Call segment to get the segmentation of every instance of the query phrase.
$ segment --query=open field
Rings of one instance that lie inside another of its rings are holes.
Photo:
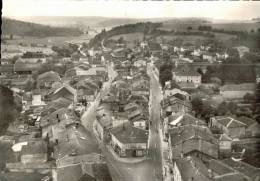
[[[55,45],[57,46],[62,45],[67,42],[78,43],[80,44],[84,42],[88,43],[90,39],[91,39],[93,35],[84,35],[80,36],[71,36],[53,37],[46,37],[42,38],[34,37],[30,37],[26,36],[22,37],[17,37],[16,39],[12,40],[7,40],[7,43],[10,44],[14,44],[19,45],[17,44],[22,43],[28,45],[33,44],[31,43],[37,44],[41,44],[49,46]]]
[[[228,23],[226,24],[211,24],[212,28],[218,29],[222,29],[230,31],[248,31],[248,32],[252,30],[257,31],[258,28],[260,28],[260,23]]]
[[[171,40],[178,39],[182,39],[184,43],[190,43],[194,44],[196,41],[201,40],[211,39],[213,38],[203,37],[205,36],[193,35],[165,35],[163,36],[159,36],[156,38],[157,40],[158,41],[162,39],[162,38],[168,41]],[[233,38],[237,37],[235,35],[231,35],[222,33],[214,33],[215,35],[215,39],[223,41],[226,41],[232,38]]]
[[[208,23],[204,24],[188,23],[164,23],[162,27],[159,29],[166,30],[176,30],[181,31],[188,30],[186,29],[190,26],[194,30],[198,30],[198,27],[201,25],[205,25],[210,26],[214,29],[223,29],[227,31],[246,31],[250,32],[253,28],[254,31],[257,31],[258,28],[260,28],[260,23]]]

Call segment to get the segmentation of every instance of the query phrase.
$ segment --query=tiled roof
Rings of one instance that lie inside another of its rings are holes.
[[[37,81],[41,80],[42,79],[51,79],[53,81],[59,81],[60,79],[60,77],[58,73],[53,71],[49,71],[44,73],[43,73],[39,75],[38,76],[38,80]]]
[[[237,118],[229,116],[215,116],[217,117],[213,117],[216,121],[224,126],[229,128],[240,127],[245,127],[250,126],[246,124],[251,124],[252,122],[253,121],[248,118],[249,119],[243,119],[243,117],[241,118]],[[244,121],[241,121],[242,120]]]
[[[177,113],[177,114],[169,116],[169,124],[174,125],[191,125],[189,124],[196,125],[206,125],[206,123],[199,119],[198,119],[190,114],[186,113],[185,114],[181,113]]]
[[[34,64],[30,63],[32,64],[28,63],[15,63],[14,66],[14,71],[35,71],[40,69],[42,65],[41,63],[32,63]]]
[[[179,127],[172,130],[171,130],[170,134],[172,147],[174,145],[182,144],[181,143],[183,142],[190,139],[197,138],[201,139],[207,142],[209,142],[213,144],[217,144],[217,141],[213,136],[211,132],[208,128],[204,126],[190,125],[184,125],[186,126]]]
[[[177,69],[177,71],[175,73],[176,76],[201,76],[201,74],[200,74],[194,70],[192,69]]]
[[[178,159],[176,160],[176,164],[178,167],[180,171],[182,177],[182,181],[191,181],[189,180],[196,181],[210,181],[208,170],[207,168],[199,158],[189,156],[182,159]]]
[[[120,142],[125,144],[138,143],[147,143],[148,139],[148,132],[144,130],[137,128],[134,127],[130,124],[132,123],[124,123],[124,124],[114,128],[111,130],[111,134],[115,136]]]

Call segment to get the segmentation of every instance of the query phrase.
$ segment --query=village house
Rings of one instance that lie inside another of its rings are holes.
[[[148,41],[149,51],[154,55],[161,53],[162,49],[162,48],[159,43],[158,43],[151,41],[149,43]]]
[[[174,181],[208,181],[212,180],[210,173],[209,173],[207,168],[203,162],[198,158],[193,156],[188,156],[183,158],[182,158],[175,160],[174,159],[173,168],[173,177]]]
[[[260,68],[257,68],[256,66],[255,71],[256,79],[256,83],[259,84],[260,82]]]
[[[244,96],[249,93],[250,94],[255,94],[256,87],[255,83],[245,83],[241,84],[228,84],[221,87],[220,88],[220,95],[224,97],[226,99],[243,99]]]
[[[226,59],[230,56],[225,52],[217,52],[216,55],[216,56],[218,60],[225,59]]]
[[[43,98],[40,91],[36,90],[32,91],[32,98],[31,107],[33,108],[42,107],[46,106],[45,101],[44,103]]]
[[[68,99],[74,102],[75,104],[77,101],[77,90],[70,86],[70,85],[64,83],[59,86],[55,88],[50,91],[49,96],[51,99],[52,100],[58,99],[59,98],[63,98]]]
[[[18,74],[32,74],[32,73],[37,71],[41,68],[42,64],[37,62],[38,63],[28,63],[21,61],[17,60],[14,65],[14,72]]]
[[[170,130],[169,137],[168,145],[170,150],[169,159],[176,159],[181,158],[185,156],[195,156],[199,158],[204,161],[206,161],[211,158],[218,158],[218,145],[217,141],[213,136],[211,132],[208,128],[204,126],[192,125],[185,125],[187,126],[180,127]]]
[[[144,48],[148,47],[148,43],[146,41],[142,41],[140,44],[140,47],[144,49]]]
[[[144,110],[142,110],[139,106],[138,108],[132,111],[129,111],[128,113],[128,117],[129,121],[134,125],[132,126],[143,129],[146,129],[148,121],[147,115],[146,115]]]
[[[38,75],[37,80],[37,88],[41,88],[42,89],[47,88],[51,88],[53,83],[61,80],[59,75],[58,73],[53,71],[48,71],[50,72],[41,73],[43,74]]]
[[[219,145],[219,157],[229,157],[231,155],[232,145],[232,138],[230,138],[227,134],[223,133],[225,134],[221,134],[218,139]]]
[[[30,85],[31,87],[33,83],[33,79],[31,75],[24,75],[20,76],[16,76],[12,77],[11,81],[9,82],[9,86],[16,88],[22,89],[23,90],[29,88],[30,88]]]
[[[178,70],[173,72],[173,79],[177,84],[180,83],[194,83],[195,87],[198,87],[201,83],[201,75],[197,72],[192,70],[188,70],[182,69],[183,70]]]
[[[94,101],[95,98],[98,93],[99,87],[98,83],[90,79],[84,79],[86,80],[81,80],[74,85],[74,87],[77,91],[77,95],[78,101],[82,101],[85,100],[89,102],[90,102]]]
[[[161,103],[162,109],[162,115],[165,116],[172,115],[170,114],[181,112],[186,113],[191,112],[192,108],[192,106],[190,102],[189,101],[185,101],[178,98],[174,96],[172,96],[165,99],[163,99]]]
[[[210,63],[214,63],[216,60],[216,55],[212,53],[210,53],[206,52],[208,53],[203,53],[202,57],[204,61],[205,60],[206,60]]]
[[[209,127],[212,128],[216,128],[220,130],[221,132],[226,134],[232,138],[236,138],[247,137],[257,136],[260,134],[258,128],[259,128],[259,124],[254,120],[243,116],[243,117],[222,116],[221,116],[218,116],[210,118]]]
[[[126,101],[127,102],[133,102],[139,105],[144,107],[147,106],[148,106],[149,98],[148,96],[140,95],[130,95]]]
[[[139,67],[143,67],[144,66],[145,67],[147,63],[145,60],[140,59],[134,62],[134,66]]]
[[[204,126],[207,124],[201,120],[200,120],[196,118],[190,114],[189,113],[177,112],[178,113],[173,113],[170,115],[164,118],[163,127],[163,131],[164,135],[163,135],[165,140],[168,140],[169,133],[169,129],[172,129],[180,126],[191,125],[197,125]]]
[[[207,126],[205,122],[199,119],[188,113],[185,113],[180,112],[173,114],[169,116],[166,118],[164,119],[168,119],[168,121],[170,128],[179,127],[179,126],[192,125]]]
[[[100,106],[97,110],[97,114],[96,118],[93,123],[93,131],[98,139],[99,140],[102,142],[108,141],[109,135],[109,131],[113,126],[113,122],[111,114],[109,111],[101,107]]]
[[[134,95],[140,95],[149,96],[150,90],[149,85],[146,80],[137,80],[133,82],[131,88],[131,94]]]
[[[190,53],[194,56],[198,56],[197,57],[201,56],[202,51],[201,53],[200,49],[194,49],[192,53]]]
[[[172,88],[174,89],[165,89],[163,92],[164,99],[168,98],[169,97],[174,96],[184,101],[190,101],[191,99],[191,98],[190,94],[186,92],[176,88]]]
[[[111,145],[114,151],[121,157],[142,157],[146,155],[147,153],[148,145],[148,132],[142,129],[137,128],[131,125],[131,123],[126,123],[124,124],[119,126],[112,129],[111,132]]]
[[[250,49],[248,47],[244,46],[236,46],[238,47],[233,47],[238,51],[239,55],[240,58],[244,56],[244,54],[250,51]]]

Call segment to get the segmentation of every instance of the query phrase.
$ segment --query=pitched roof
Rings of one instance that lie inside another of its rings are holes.
[[[181,174],[182,180],[183,181],[191,181],[189,180],[198,181],[210,181],[208,170],[207,168],[200,159],[196,157],[189,156],[181,159],[177,159],[176,162],[176,164],[178,167]]]
[[[140,101],[141,100],[143,102],[149,102],[149,100],[146,96],[142,95],[133,95],[129,96],[129,97],[127,101]]]
[[[168,98],[164,99],[163,104],[164,109],[165,107],[173,105],[178,104],[188,107],[192,107],[191,103],[189,101],[185,101],[178,98],[174,96],[169,96]]]
[[[131,119],[139,115],[143,115],[141,114],[143,113],[141,109],[137,109],[133,111],[128,114],[128,118]]]
[[[133,102],[131,102],[127,104],[124,106],[124,111],[127,111],[134,108],[136,109],[140,106],[139,105]]]
[[[228,135],[224,134],[221,134],[219,138],[220,141],[232,141],[232,137],[231,139]]]
[[[32,71],[39,70],[41,68],[42,64],[40,63],[25,63],[17,62],[19,63],[15,63],[14,66],[14,71]]]
[[[173,129],[170,131],[171,143],[172,146],[180,144],[186,141],[194,138],[198,138],[207,142],[209,142],[213,144],[217,144],[217,141],[213,136],[210,130],[206,126],[190,125],[187,125]]]
[[[58,73],[53,71],[49,71],[44,73],[43,73],[39,75],[38,76],[38,81],[42,79],[50,79],[54,81],[59,81],[60,79],[60,77]]]
[[[202,75],[192,69],[186,70],[188,69],[180,69],[176,71],[175,74],[177,76],[200,76]]]
[[[239,120],[238,119],[231,116],[215,116],[217,117],[213,117],[217,122],[228,128],[242,127],[246,127],[249,126],[245,123]]]
[[[206,123],[199,119],[198,119],[190,114],[186,113],[179,113],[169,116],[169,124],[172,125],[187,125],[191,124],[196,125],[206,125]]]
[[[71,85],[66,84],[62,84],[62,85],[55,90],[54,90],[53,94],[55,94],[62,90],[63,89],[64,89],[68,90],[71,94],[76,95],[77,94],[77,90],[70,86]]]
[[[125,144],[138,143],[147,143],[148,139],[148,132],[144,130],[137,128],[131,125],[131,123],[124,123],[124,124],[114,128],[111,130],[111,134],[115,136],[120,142]]]

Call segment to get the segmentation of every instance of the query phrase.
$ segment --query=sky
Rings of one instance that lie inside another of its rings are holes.
[[[110,17],[133,18],[180,17],[204,17],[217,19],[238,20],[245,20],[260,17],[260,2],[252,1],[216,1],[212,2],[208,1],[207,2],[189,1],[141,1],[125,1],[111,0],[107,1],[101,0],[94,1],[88,0],[3,0],[3,8],[2,10],[3,16],[9,17],[16,16],[16,17],[23,16],[95,16]]]

